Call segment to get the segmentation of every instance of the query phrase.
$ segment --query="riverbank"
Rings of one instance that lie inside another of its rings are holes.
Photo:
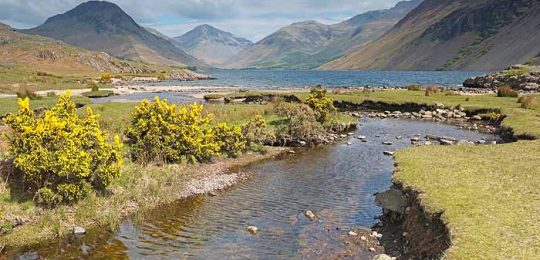
[[[398,151],[396,155],[397,168],[394,177],[394,182],[422,211],[417,212],[415,205],[408,204],[409,210],[405,210],[398,221],[406,235],[402,237],[404,258],[413,255],[438,255],[450,259],[536,259],[540,253],[540,217],[536,213],[540,208],[540,197],[537,190],[540,185],[538,163],[540,159],[540,141],[522,141],[515,143],[476,147],[465,146],[443,147],[425,147]],[[409,223],[419,220],[418,215],[435,217],[444,223],[444,228],[431,225],[419,229]],[[445,235],[449,238],[444,242]],[[424,252],[418,251],[422,247]],[[382,218],[386,221],[391,219]]]
[[[132,214],[155,208],[155,207],[193,196],[224,189],[247,177],[246,175],[235,171],[235,169],[263,160],[272,158],[288,150],[287,149],[268,147],[263,154],[252,152],[235,159],[221,158],[210,164],[193,165],[189,164],[158,166],[142,166],[131,163],[126,164],[120,179],[114,181],[107,191],[106,195],[92,194],[83,200],[74,205],[64,205],[54,209],[44,209],[33,205],[32,201],[21,201],[9,199],[13,191],[4,181],[0,182],[0,193],[3,199],[2,204],[3,220],[2,231],[10,231],[0,237],[0,244],[5,245],[8,251],[17,250],[33,246],[45,240],[63,237],[73,232],[74,227],[94,228],[103,227],[113,230],[122,219]],[[4,163],[0,169],[3,179],[9,176],[8,164]]]

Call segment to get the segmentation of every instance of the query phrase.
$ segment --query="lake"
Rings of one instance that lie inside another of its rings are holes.
[[[258,88],[273,88],[313,86],[319,84],[327,87],[354,86],[405,86],[413,84],[430,85],[439,85],[451,87],[457,87],[462,86],[463,81],[470,77],[483,75],[487,72],[438,71],[312,71],[290,70],[210,70],[199,72],[217,78],[216,80],[212,80],[185,82],[181,82],[180,85],[199,86],[234,86]],[[178,85],[178,82],[172,81],[164,84]]]

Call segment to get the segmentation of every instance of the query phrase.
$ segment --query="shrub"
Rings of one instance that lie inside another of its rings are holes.
[[[322,126],[318,121],[316,113],[308,106],[304,104],[282,103],[276,108],[276,113],[281,116],[285,116],[286,118],[285,123],[278,128],[277,134],[277,138],[285,142],[295,140],[301,140],[310,142],[320,135],[325,132]]]
[[[236,157],[240,155],[246,148],[246,142],[244,136],[242,135],[242,131],[240,127],[234,126],[229,127],[226,123],[221,123],[213,128],[213,133],[215,137],[215,141],[217,144],[221,152],[228,155],[230,157]]]
[[[47,92],[46,96],[47,94],[47,97],[55,97],[56,95],[57,94],[53,91],[49,91],[51,92]]]
[[[421,91],[423,90],[421,85],[410,85],[405,88],[409,91]]]
[[[519,94],[515,91],[514,91],[508,86],[502,86],[497,89],[497,96],[500,97],[518,97]]]
[[[88,88],[90,88],[92,92],[94,92],[99,91],[99,87],[95,82],[91,82],[87,84]]]
[[[438,88],[434,86],[430,86],[426,88],[425,92],[425,96],[431,96],[437,94],[439,92],[439,88]]]
[[[105,73],[107,72],[103,73],[102,73],[100,78],[100,82],[104,83],[108,83],[112,82],[112,77],[110,73]]]
[[[214,137],[210,128],[211,116],[202,117],[203,105],[195,103],[186,107],[184,106],[179,109],[174,105],[169,105],[166,100],[161,100],[157,96],[152,103],[146,100],[136,107],[132,115],[130,125],[126,131],[126,135],[132,144],[131,149],[131,155],[134,160],[145,163],[153,161],[162,162],[179,162],[183,159],[187,159],[193,162],[198,161],[207,161],[219,152],[220,148],[218,144],[214,141]]]
[[[162,73],[158,75],[157,78],[158,80],[162,81],[167,79],[167,76],[164,74]]]
[[[260,144],[273,143],[275,138],[274,136],[268,128],[265,119],[260,115],[258,115],[253,118],[246,124],[242,128],[242,133],[246,141],[248,146],[252,146],[254,144]]]
[[[336,109],[333,104],[333,99],[327,96],[327,90],[321,86],[316,86],[315,88],[311,89],[310,93],[305,103],[312,109],[315,111],[316,115],[317,121],[323,123],[328,119],[330,114],[334,112]]]
[[[534,99],[532,96],[522,96],[518,98],[518,103],[521,103],[521,108],[528,109],[532,108],[535,104]]]
[[[38,100],[42,99],[42,96],[38,95],[35,93],[29,90],[23,90],[25,91],[17,92],[16,93],[17,97],[21,99],[25,99],[27,98],[31,100]]]
[[[121,144],[117,136],[113,145],[109,143],[106,135],[101,132],[98,121],[98,117],[88,106],[86,118],[79,118],[76,112],[76,107],[69,92],[64,95],[60,96],[56,105],[39,117],[35,116],[29,105],[29,99],[19,99],[19,110],[17,114],[9,115],[5,120],[11,129],[8,138],[10,154],[14,157],[14,164],[16,173],[21,175],[27,191],[36,193],[34,197],[36,202],[45,205],[52,206],[61,201],[68,203],[73,202],[83,197],[93,188],[101,190],[108,186],[113,179],[119,176],[122,163]]]

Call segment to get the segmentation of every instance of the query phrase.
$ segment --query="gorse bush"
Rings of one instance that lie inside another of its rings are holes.
[[[246,150],[246,142],[244,137],[243,137],[241,128],[237,126],[229,126],[225,123],[221,123],[216,126],[212,130],[215,137],[215,141],[220,149],[220,152],[227,155],[231,157],[236,157]]]
[[[327,90],[321,86],[317,86],[311,90],[309,95],[305,102],[316,114],[317,121],[323,123],[327,121],[330,116],[336,109],[333,104],[333,99],[327,96]]]
[[[103,82],[110,82],[112,79],[112,75],[109,73],[105,73],[107,72],[103,73],[102,72],[100,79]]]
[[[98,118],[89,107],[85,118],[80,118],[76,112],[76,107],[69,93],[59,97],[56,105],[39,117],[35,116],[29,105],[29,99],[19,99],[19,110],[17,114],[10,115],[4,120],[11,129],[8,137],[9,151],[13,158],[16,173],[20,175],[26,191],[35,193],[34,199],[37,203],[49,206],[53,206],[61,202],[70,203],[82,198],[93,188],[101,190],[108,186],[115,177],[119,176],[122,164],[122,157],[120,150],[122,145],[118,137],[114,137],[114,143],[110,144],[107,137],[100,129]]]
[[[317,121],[317,115],[313,109],[304,104],[282,103],[276,107],[276,112],[278,115],[286,117],[286,122],[277,129],[277,138],[284,143],[294,140],[300,140],[310,142],[325,132],[322,124]]]
[[[267,124],[263,117],[260,115],[258,115],[253,118],[246,124],[242,128],[242,134],[246,141],[248,146],[255,144],[261,144],[272,143],[275,141],[275,137],[273,133],[268,129]]]
[[[214,136],[210,126],[211,116],[202,116],[203,109],[203,105],[195,103],[190,105],[179,108],[175,105],[169,105],[166,100],[160,100],[157,96],[152,103],[146,100],[134,109],[129,127],[126,131],[126,135],[132,144],[131,151],[131,155],[134,160],[145,163],[154,161],[167,163],[174,162],[180,162],[184,159],[194,162],[208,161],[219,152],[221,147],[214,140]]]
[[[518,97],[519,94],[515,91],[513,90],[508,86],[502,86],[497,89],[497,96],[500,97]]]

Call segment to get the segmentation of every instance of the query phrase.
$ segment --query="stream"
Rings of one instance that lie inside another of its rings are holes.
[[[62,259],[72,258],[159,259],[253,259],[332,258],[347,248],[344,242],[348,231],[353,228],[372,226],[382,211],[375,203],[373,194],[387,190],[391,185],[393,166],[392,157],[383,155],[383,151],[392,151],[409,146],[412,135],[424,136],[428,134],[453,137],[470,141],[495,140],[494,136],[458,129],[454,126],[424,121],[362,119],[354,135],[338,144],[309,149],[298,149],[295,154],[245,167],[240,171],[253,172],[255,176],[213,196],[205,195],[179,201],[173,204],[147,212],[144,218],[131,218],[122,222],[117,230],[111,232],[104,229],[90,230],[84,237],[52,242],[18,255],[19,259],[32,259],[37,256]],[[305,210],[312,210],[320,219],[312,222],[303,215]],[[249,226],[256,226],[259,230],[258,234],[252,235],[245,230]],[[367,136],[367,143],[356,139],[357,134]],[[366,251],[359,259],[371,259],[372,255]],[[382,145],[386,141],[393,141],[393,146]]]

